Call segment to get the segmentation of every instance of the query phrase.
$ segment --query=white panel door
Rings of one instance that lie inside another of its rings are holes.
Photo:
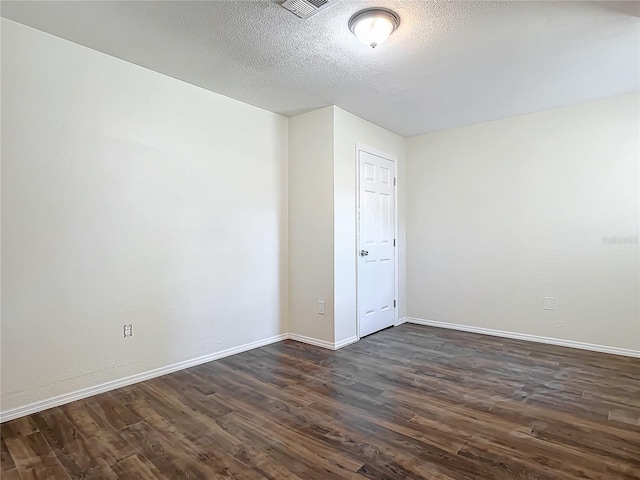
[[[395,165],[392,161],[358,149],[359,173],[359,208],[358,269],[358,297],[359,337],[364,336],[393,325],[395,321],[395,189]]]

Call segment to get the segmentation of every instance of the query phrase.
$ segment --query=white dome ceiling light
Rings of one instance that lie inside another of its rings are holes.
[[[348,24],[349,28],[361,42],[374,48],[387,40],[391,33],[397,29],[400,23],[400,17],[394,12],[385,8],[368,8],[358,12],[351,17]]]

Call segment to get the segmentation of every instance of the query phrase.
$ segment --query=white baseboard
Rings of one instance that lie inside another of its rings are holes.
[[[83,389],[60,395],[9,410],[0,412],[0,423],[8,421],[102,393],[168,374],[257,348],[288,339],[332,350],[336,350],[358,341],[356,336],[334,343],[295,334],[286,333],[232,348],[162,367]]]
[[[360,339],[356,336],[354,336],[334,343],[334,350],[337,350],[346,346],[354,343],[358,341]]]
[[[521,340],[573,348],[618,355],[640,358],[640,351],[636,350],[579,342],[568,340],[504,331],[449,323],[422,319],[411,317],[407,317],[406,321],[410,323],[435,327],[463,331],[467,332]]]
[[[330,342],[309,337],[302,335],[291,333],[289,333],[287,338],[291,340],[324,348],[332,350],[335,350],[335,346],[333,342]]]
[[[85,398],[112,390],[161,376],[222,358],[281,341],[289,338],[289,334],[282,334],[232,348],[162,367],[83,389],[49,398],[45,400],[8,410],[0,413],[0,423],[1,423]]]
[[[288,336],[289,339],[303,343],[312,345],[331,350],[337,350],[353,343],[357,342],[360,339],[356,336],[355,336],[342,340],[338,342],[330,342],[309,337],[297,334],[289,333]]]
[[[102,393],[195,366],[288,339],[332,350],[336,350],[359,341],[356,336],[334,343],[292,333],[285,333],[232,348],[144,372],[91,387],[60,395],[24,406],[5,411],[0,413],[0,423],[11,420]],[[567,347],[632,357],[640,358],[640,351],[553,338],[449,323],[410,317],[403,317],[396,322],[396,326],[406,323],[410,323],[462,331]]]
[[[293,333],[288,333],[288,339],[315,346],[331,350],[336,350],[335,343],[301,335]]]

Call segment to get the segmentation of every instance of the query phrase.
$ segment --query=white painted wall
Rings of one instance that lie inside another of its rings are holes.
[[[333,106],[289,118],[289,305],[291,333],[332,344],[334,340],[334,325],[333,258],[334,254],[333,233]],[[320,299],[325,302],[325,315],[318,315],[317,303]]]
[[[356,144],[360,143],[384,152],[398,159],[400,179],[404,178],[405,158],[405,139],[337,107],[331,106],[289,118],[289,291],[291,332],[333,347],[353,340],[357,333],[356,286],[356,168]],[[400,236],[399,251],[404,253],[404,187],[399,190],[400,212]],[[404,255],[400,256],[400,313],[404,316],[405,269]],[[317,315],[317,300],[325,300],[325,315]]]
[[[287,119],[3,19],[2,30],[2,411],[58,395],[287,332]],[[123,339],[122,326],[132,322],[135,336]]]
[[[640,350],[639,220],[640,96],[633,94],[415,137],[408,139],[407,192],[407,312],[410,317],[636,350]],[[543,311],[543,296],[555,297],[555,311]],[[603,237],[631,238],[635,243],[606,244]]]
[[[335,157],[334,168],[334,260],[335,342],[338,343],[356,337],[357,314],[356,303],[357,242],[356,229],[357,168],[356,155],[356,144],[361,144],[385,153],[397,159],[398,196],[398,219],[399,235],[398,239],[399,269],[398,313],[400,318],[405,317],[405,270],[406,266],[405,253],[405,142],[404,138],[335,106],[334,113],[334,151]]]

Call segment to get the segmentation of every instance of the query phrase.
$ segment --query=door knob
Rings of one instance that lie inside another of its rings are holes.
[[[363,257],[368,256],[369,252],[365,250],[361,250],[360,252],[360,256]]]

